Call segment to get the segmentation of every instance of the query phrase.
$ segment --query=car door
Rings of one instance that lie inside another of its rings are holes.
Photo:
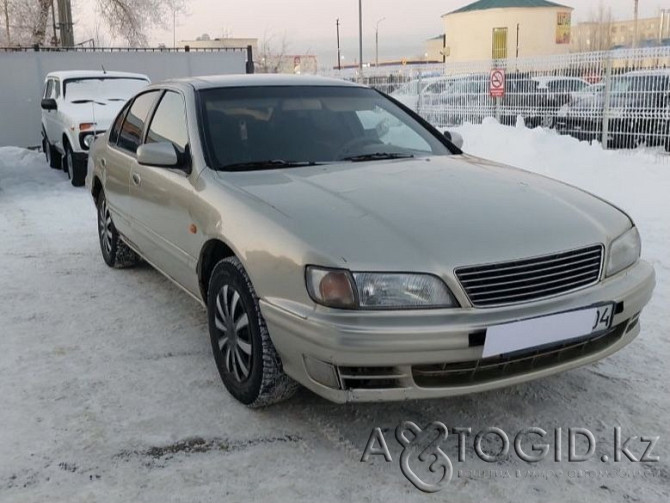
[[[104,173],[104,185],[107,202],[113,217],[115,225],[119,232],[134,244],[137,237],[137,226],[133,224],[129,189],[131,168],[136,164],[136,152],[141,142],[147,118],[161,92],[160,90],[153,90],[139,95],[125,106],[117,117],[107,138],[108,146],[97,159]],[[143,249],[138,250],[144,254]]]
[[[58,110],[42,110],[43,121],[48,140],[53,146],[59,142],[58,126],[57,128],[58,121],[57,118]],[[46,84],[43,98],[50,99],[56,99],[56,80],[52,78],[48,78]]]
[[[198,288],[196,271],[197,259],[200,247],[193,221],[190,217],[190,206],[194,196],[193,182],[197,174],[190,174],[184,169],[149,166],[134,163],[131,169],[130,197],[132,201],[131,206],[134,218],[138,225],[142,248],[150,250],[146,258],[162,271],[197,296]],[[184,96],[177,91],[167,90],[160,99],[153,113],[146,131],[145,144],[164,142],[171,143],[177,152],[180,159],[187,163],[189,156],[189,141]]]

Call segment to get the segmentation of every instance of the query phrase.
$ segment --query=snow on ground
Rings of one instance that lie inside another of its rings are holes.
[[[303,390],[291,401],[262,411],[250,411],[230,398],[220,382],[210,351],[204,312],[197,304],[148,266],[123,271],[107,269],[99,254],[93,205],[85,190],[71,187],[62,173],[49,169],[40,154],[15,148],[0,148],[0,464],[0,502],[239,501],[399,501],[428,500],[401,475],[398,463],[400,450],[392,430],[405,419],[425,425],[438,419],[451,427],[472,427],[473,433],[494,425],[511,435],[528,426],[590,429],[598,438],[598,455],[612,451],[612,427],[621,426],[625,436],[661,436],[654,453],[661,461],[651,464],[555,463],[549,459],[531,467],[515,458],[491,465],[475,460],[470,438],[464,463],[456,463],[455,444],[448,444],[456,473],[452,482],[431,501],[666,502],[670,499],[670,472],[667,419],[670,415],[668,392],[670,350],[667,331],[670,290],[670,166],[651,155],[610,152],[538,129],[506,128],[488,121],[485,125],[460,127],[467,152],[546,174],[587,189],[618,204],[635,218],[644,237],[644,256],[656,266],[658,284],[654,298],[643,315],[642,334],[632,345],[598,364],[525,385],[494,392],[442,400],[383,404],[333,405]],[[372,427],[383,427],[394,461],[388,464],[378,457],[366,464],[359,461]],[[536,477],[516,476],[516,470],[537,469]],[[644,446],[633,444],[638,456]]]

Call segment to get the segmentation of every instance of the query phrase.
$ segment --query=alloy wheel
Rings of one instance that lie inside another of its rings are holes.
[[[250,375],[252,364],[252,337],[249,325],[249,318],[238,291],[230,285],[224,285],[216,296],[216,309],[214,317],[215,325],[218,337],[218,348],[221,353],[226,371],[233,376],[240,383],[246,381]]]
[[[99,234],[101,243],[103,246],[105,251],[108,255],[111,254],[112,248],[112,224],[111,215],[109,211],[105,200],[103,200],[100,206],[98,220]]]

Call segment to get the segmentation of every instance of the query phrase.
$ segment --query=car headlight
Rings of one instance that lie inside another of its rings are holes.
[[[95,139],[95,135],[94,134],[90,134],[85,136],[84,135],[83,142],[86,147],[86,148],[90,148],[93,143]]]
[[[458,303],[444,282],[436,276],[425,274],[352,272],[344,270],[308,267],[306,272],[307,288],[311,297],[315,302],[330,307],[354,309],[418,309],[458,307]]]
[[[636,227],[634,227],[613,241],[610,247],[608,261],[606,271],[606,276],[611,276],[620,272],[636,263],[640,257],[641,253],[641,241],[639,233]]]

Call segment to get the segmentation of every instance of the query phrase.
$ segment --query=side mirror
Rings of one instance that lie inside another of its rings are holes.
[[[57,103],[55,99],[51,98],[45,98],[41,100],[41,108],[44,110],[57,110]]]
[[[180,163],[178,154],[173,144],[169,142],[160,142],[158,143],[152,143],[141,145],[137,151],[137,160],[139,164],[143,165],[168,168],[180,168]]]
[[[458,133],[445,130],[444,133],[445,137],[458,148],[462,149],[464,142],[463,137]]]

